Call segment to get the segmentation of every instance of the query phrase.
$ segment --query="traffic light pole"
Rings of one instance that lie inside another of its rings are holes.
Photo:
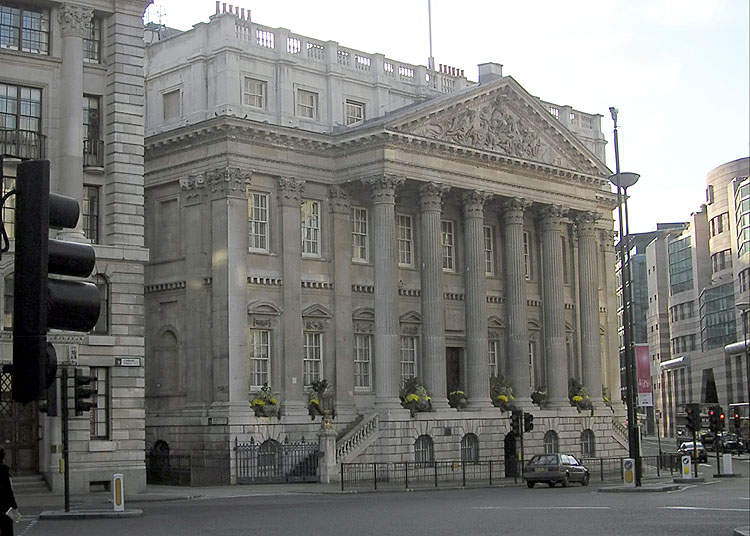
[[[61,410],[62,424],[62,442],[63,460],[64,482],[64,505],[66,513],[70,511],[69,475],[69,430],[68,419],[69,415],[68,402],[68,371],[67,367],[63,367],[61,373],[61,384],[62,382],[61,396],[62,412]]]

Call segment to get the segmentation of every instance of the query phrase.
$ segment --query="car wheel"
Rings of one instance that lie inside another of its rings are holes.
[[[555,486],[555,482],[553,481],[549,481],[548,483],[547,481],[548,487],[550,487],[551,488]]]
[[[569,475],[567,474],[566,473],[562,480],[562,486],[564,487],[568,487],[569,485]]]
[[[588,486],[589,484],[590,479],[590,475],[588,474],[586,474],[583,479],[582,484],[584,486]]]
[[[533,488],[535,484],[535,482],[529,481],[527,481],[527,484],[528,488]]]

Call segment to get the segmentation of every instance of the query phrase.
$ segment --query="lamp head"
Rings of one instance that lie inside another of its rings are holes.
[[[617,108],[613,107],[610,107],[609,110],[613,121],[617,122],[617,116],[618,112]]]

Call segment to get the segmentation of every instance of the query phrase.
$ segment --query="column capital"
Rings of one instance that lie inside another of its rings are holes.
[[[597,224],[600,219],[600,215],[593,211],[581,211],[571,214],[575,223],[576,229],[580,237],[581,236],[585,235],[588,236],[595,235],[597,232]]]
[[[476,190],[466,191],[462,195],[464,216],[468,218],[474,217],[479,218],[484,218],[484,206],[486,202],[491,196],[489,193]]]
[[[396,187],[404,183],[406,179],[392,174],[383,174],[363,179],[363,183],[368,184],[371,188],[373,203],[385,203],[394,204]]]
[[[607,229],[600,229],[600,243],[605,252],[614,252],[614,248],[615,240],[617,237],[617,232],[613,230]]]
[[[450,190],[450,186],[434,182],[428,182],[420,185],[419,189],[420,199],[420,207],[423,212],[432,211],[440,212],[442,209],[442,201],[444,194]]]
[[[563,223],[563,219],[568,213],[568,209],[567,209],[561,205],[555,204],[545,204],[540,206],[537,212],[537,216],[541,224],[542,228],[556,229],[560,229]]]
[[[207,184],[205,174],[203,173],[196,173],[180,179],[179,180],[180,187],[185,201],[184,200],[185,205],[191,205],[199,202],[203,193],[205,193]]]
[[[291,177],[280,177],[277,183],[278,185],[278,195],[279,203],[283,206],[299,206],[301,202],[301,197],[304,185],[304,181]]]
[[[93,16],[93,11],[92,9],[70,4],[62,4],[58,11],[58,21],[61,27],[61,33],[63,37],[73,36],[82,38],[87,35],[90,29],[91,20]]]
[[[351,209],[351,198],[349,193],[346,188],[340,185],[334,185],[329,188],[329,199],[332,212],[339,214],[348,214]]]
[[[523,224],[524,211],[531,206],[531,202],[525,198],[519,197],[515,197],[511,198],[506,198],[501,201],[501,206],[503,210],[502,216],[506,223],[507,224]]]
[[[219,196],[247,198],[247,188],[250,183],[252,176],[252,171],[236,167],[227,166],[210,170],[205,173],[205,181],[207,182],[212,193]]]

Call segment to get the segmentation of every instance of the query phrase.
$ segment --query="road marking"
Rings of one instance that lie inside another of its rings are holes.
[[[661,509],[684,510],[714,511],[742,512],[750,512],[750,509],[734,508],[716,508],[706,507],[684,506],[665,506]]]
[[[714,484],[720,483],[719,482],[721,481],[716,480],[714,481],[710,481],[702,483],[705,485]]]
[[[527,507],[515,507],[493,506],[486,506],[484,507],[472,507],[472,509],[485,510],[558,510],[598,510],[611,509],[611,507],[605,506],[549,506]]]

